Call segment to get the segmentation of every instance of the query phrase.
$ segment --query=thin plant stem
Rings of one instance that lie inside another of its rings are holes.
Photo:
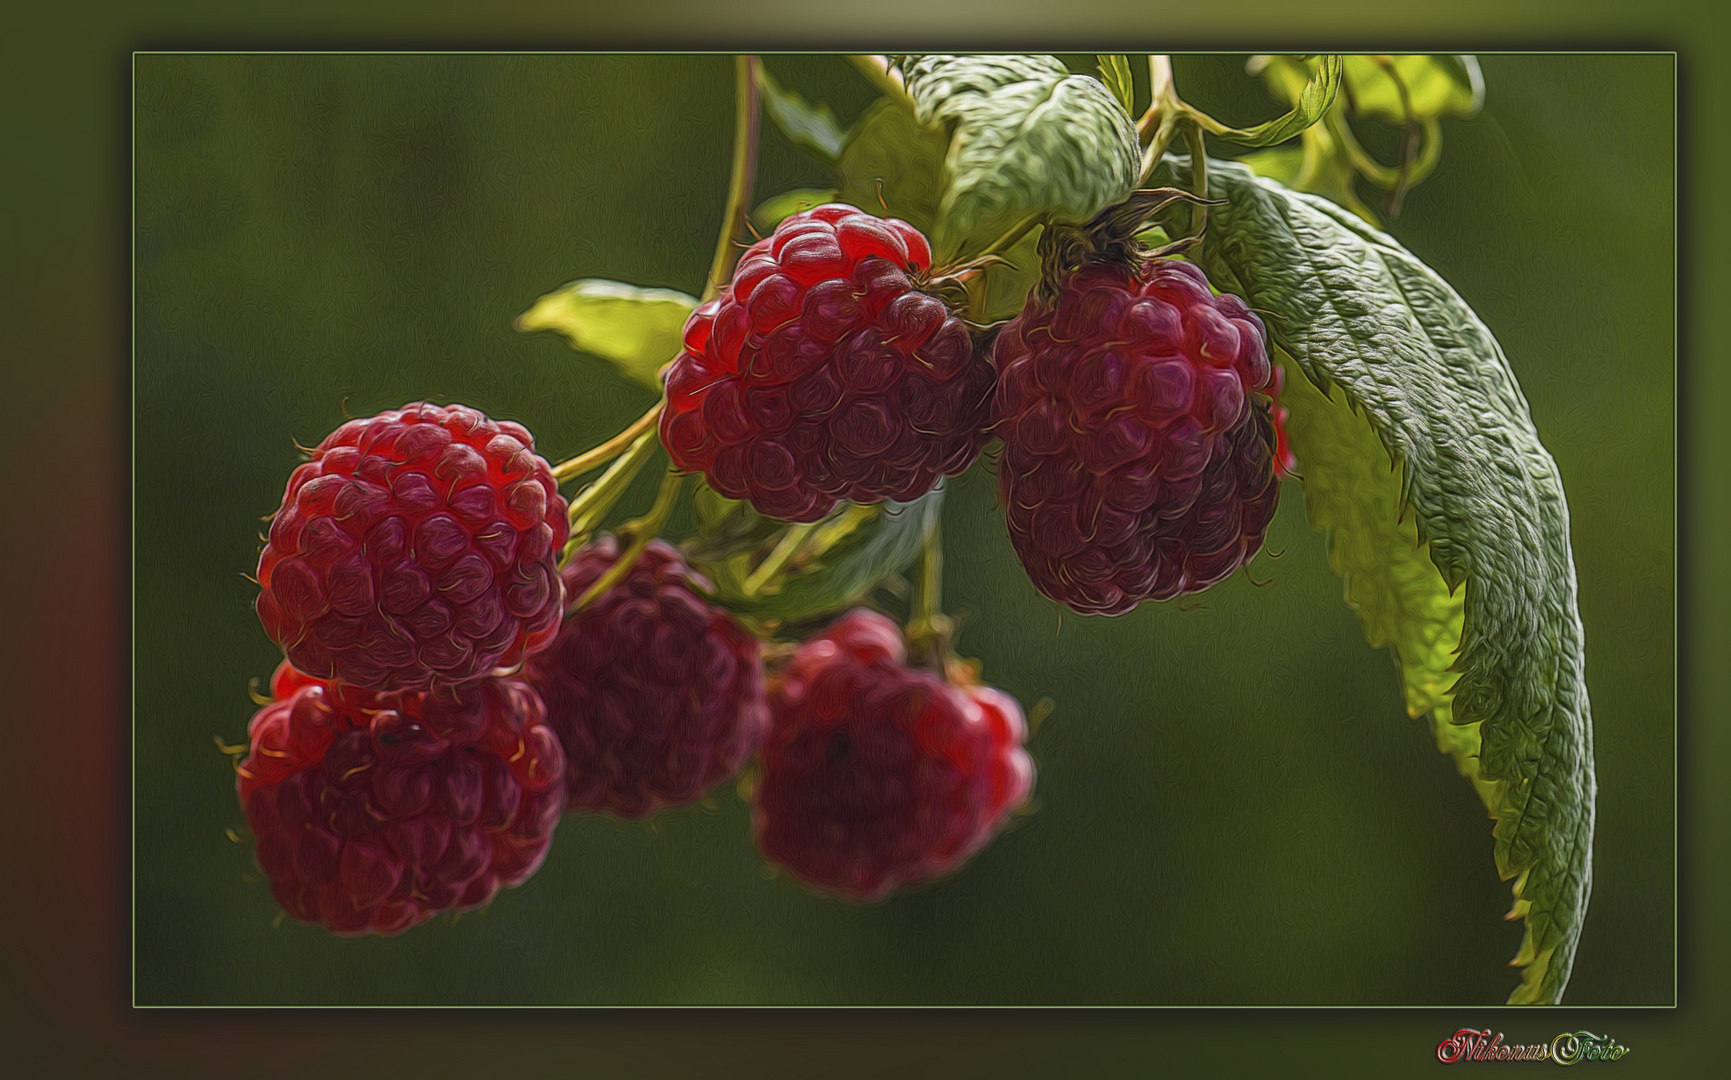
[[[941,528],[939,521],[931,520],[924,526],[920,584],[911,604],[910,619],[906,634],[910,655],[916,662],[930,665],[950,675],[951,661],[950,640],[955,625],[941,610],[942,551]]]
[[[780,574],[798,554],[808,538],[822,522],[792,524],[787,527],[776,546],[745,580],[743,587],[744,594],[755,597],[772,579]]]
[[[1204,133],[1201,124],[1192,119],[1186,126],[1186,139],[1190,149],[1195,194],[1201,202],[1194,203],[1192,213],[1192,235],[1200,237],[1205,230],[1208,217],[1208,175]]]
[[[641,467],[658,447],[655,430],[648,430],[639,435],[625,454],[617,459],[605,473],[581,492],[572,502],[569,509],[570,531],[573,545],[582,543],[617,501]]]
[[[609,569],[586,590],[568,609],[568,615],[582,610],[604,594],[629,572],[649,545],[659,534],[670,514],[687,475],[670,468],[664,475],[656,500],[648,514],[627,524],[620,529],[620,533],[631,536],[630,544]]]
[[[552,471],[556,482],[562,483],[582,475],[612,460],[622,453],[644,432],[654,427],[658,420],[665,404],[664,399],[655,404],[649,411],[628,427],[602,444],[584,453],[555,465]]]
[[[737,88],[734,145],[728,198],[721,231],[702,300],[709,301],[718,295],[723,283],[729,278],[737,251],[734,240],[745,219],[754,176],[759,124],[758,57],[740,54],[736,59]]]

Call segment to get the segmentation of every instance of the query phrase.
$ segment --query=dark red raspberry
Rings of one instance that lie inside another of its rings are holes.
[[[249,755],[240,765],[237,790],[250,827],[257,838],[257,858],[280,905],[297,920],[321,923],[338,935],[397,934],[446,910],[475,908],[490,901],[500,888],[522,883],[538,868],[548,849],[564,800],[564,758],[536,692],[519,680],[487,679],[427,694],[377,696],[308,679],[284,663],[272,683],[280,698],[262,709],[249,724]]]
[[[901,633],[887,617],[863,609],[850,612],[824,633],[805,642],[771,687],[772,731],[760,755],[753,816],[757,844],[765,857],[814,888],[864,902],[952,870],[984,845],[1029,795],[1034,769],[1023,748],[1027,729],[1013,700],[991,688],[949,686],[933,672],[907,667]]]
[[[927,493],[940,477],[960,473],[976,458],[987,439],[994,374],[985,358],[975,356],[969,330],[935,297],[920,291],[915,282],[931,265],[930,249],[918,230],[897,219],[880,219],[849,206],[831,203],[790,217],[745,253],[721,297],[696,309],[684,329],[684,350],[669,369],[660,437],[678,468],[702,472],[711,486],[728,497],[747,499],[763,514],[792,521],[816,521],[843,499],[856,502],[911,501]]]
[[[294,666],[316,677],[383,692],[427,690],[514,666],[557,633],[563,602],[555,561],[567,538],[566,507],[547,463],[533,452],[533,438],[520,424],[493,421],[469,407],[411,404],[400,410],[348,422],[327,437],[292,475],[259,563],[258,616]]]
[[[1147,599],[1164,600],[1213,585],[1246,563],[1259,549],[1278,499],[1267,383],[1271,372],[1261,320],[1234,295],[1213,296],[1202,271],[1185,261],[1152,259],[1135,272],[1111,262],[1092,263],[1062,282],[1057,303],[1046,309],[1033,298],[996,340],[998,433],[1005,444],[998,475],[1010,537],[1024,567],[1040,592],[1082,613],[1121,614]]]
[[[732,776],[761,741],[769,723],[759,642],[728,613],[708,605],[698,590],[708,586],[669,544],[653,540],[629,572],[590,605],[567,619],[553,646],[529,659],[523,673],[547,703],[549,723],[562,742],[568,764],[566,808],[608,811],[626,817],[645,817],[662,808],[690,803]],[[605,536],[583,549],[562,571],[566,594],[580,597],[618,559],[619,547],[613,536]]]

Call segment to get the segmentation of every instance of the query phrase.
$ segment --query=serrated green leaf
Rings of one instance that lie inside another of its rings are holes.
[[[950,140],[941,127],[921,124],[898,102],[883,98],[870,107],[859,121],[837,164],[839,200],[876,214],[884,213],[903,219],[930,236],[947,181],[945,159]]]
[[[1406,555],[1407,534],[1362,524],[1386,520],[1391,508],[1375,485],[1363,490],[1323,449],[1353,445],[1351,430],[1290,379],[1295,447],[1306,484],[1337,525],[1332,550],[1358,577],[1353,596],[1373,641],[1385,636],[1399,651],[1410,704],[1430,705],[1440,744],[1464,764],[1477,754],[1473,778],[1495,821],[1495,859],[1502,878],[1515,878],[1513,915],[1525,917],[1527,933],[1515,962],[1526,970],[1510,1002],[1557,1002],[1566,986],[1589,894],[1595,793],[1591,724],[1566,503],[1555,464],[1541,443],[1506,358],[1491,333],[1447,283],[1393,240],[1330,202],[1257,177],[1243,165],[1210,162],[1214,194],[1224,197],[1197,258],[1217,284],[1267,314],[1270,335],[1315,388],[1325,388],[1360,418],[1387,455],[1379,459],[1358,432],[1358,454],[1398,464],[1398,505],[1413,523],[1412,544],[1424,544],[1432,570],[1462,608],[1458,650],[1449,648],[1453,614],[1420,563]],[[1187,182],[1187,162],[1169,160],[1173,183]]]
[[[703,486],[695,501],[699,534],[685,546],[689,557],[713,583],[715,600],[738,614],[760,622],[797,623],[820,619],[859,603],[885,579],[907,567],[920,554],[925,528],[941,514],[944,489],[941,482],[933,491],[909,504],[890,502],[865,506],[846,503],[820,522],[793,535],[800,545],[786,572],[767,585],[752,588],[753,573],[786,535],[786,523],[760,516],[746,503],[726,498]]]
[[[1230,141],[1253,147],[1266,147],[1291,139],[1319,121],[1333,104],[1340,89],[1344,64],[1340,56],[1331,54],[1321,57],[1312,75],[1297,92],[1295,105],[1289,112],[1275,119],[1248,129],[1231,128],[1212,121],[1203,124],[1207,130]]]
[[[676,290],[644,288],[602,279],[582,279],[544,296],[515,321],[519,331],[554,330],[564,335],[575,349],[610,360],[622,375],[659,393],[662,387],[657,371],[679,354],[684,325],[699,300]]]
[[[934,249],[939,259],[986,246],[1018,222],[1038,213],[1056,221],[1082,222],[1130,194],[1140,170],[1140,147],[1133,121],[1099,79],[1071,73],[1052,56],[919,56],[901,57],[897,62],[921,123],[943,125],[951,134],[946,159],[947,183],[937,203]]]
[[[832,164],[838,159],[847,140],[846,134],[827,105],[813,106],[797,93],[781,86],[760,63],[756,68],[765,111],[790,140],[811,152],[826,164]]]
[[[1099,54],[1097,58],[1101,81],[1113,94],[1127,114],[1133,113],[1134,84],[1128,58],[1123,54]]]
[[[1475,115],[1483,105],[1484,83],[1475,56],[1446,54],[1426,55],[1392,55],[1380,59],[1389,61],[1407,91],[1414,119]],[[1346,58],[1346,76],[1350,84],[1353,104],[1358,113],[1400,124],[1407,115],[1402,103],[1399,86],[1375,56],[1350,55]]]
[[[837,200],[839,193],[836,189],[797,189],[767,199],[751,212],[750,217],[753,225],[766,234],[771,231],[788,216]]]

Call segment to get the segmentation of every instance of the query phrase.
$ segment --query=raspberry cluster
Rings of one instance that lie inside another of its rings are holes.
[[[532,874],[545,855],[565,799],[565,757],[534,688],[500,674],[551,642],[562,618],[564,595],[554,560],[567,539],[566,505],[528,430],[467,408],[419,403],[344,424],[319,444],[291,477],[259,562],[257,613],[286,658],[273,679],[274,699],[253,718],[236,788],[273,893],[287,913],[342,934],[396,934],[445,910],[473,908]]]
[[[556,633],[563,607],[555,560],[567,537],[566,508],[546,461],[535,454],[532,435],[514,422],[496,422],[469,407],[421,404],[346,423],[321,442],[292,474],[257,567],[259,619],[295,667],[310,675],[380,692],[415,691],[464,682],[517,664]]]
[[[299,920],[321,923],[338,935],[397,934],[446,910],[484,906],[499,890],[527,879],[544,859],[564,801],[564,756],[535,691],[519,681],[492,677],[434,693],[377,694],[308,677],[285,662],[272,680],[275,697],[249,724],[249,752],[238,768],[237,792],[257,842],[257,859],[283,909]]]
[[[975,459],[988,439],[994,378],[989,362],[976,356],[968,329],[944,304],[915,285],[932,261],[926,238],[902,220],[876,218],[849,206],[833,203],[791,216],[746,252],[720,297],[696,309],[684,329],[684,349],[667,373],[667,403],[660,422],[661,439],[678,468],[702,472],[715,491],[750,502],[765,515],[800,522],[818,521],[841,500],[868,503],[889,499],[906,502],[922,496],[943,476],[960,473]]]
[[[1147,599],[1164,600],[1215,584],[1243,565],[1258,551],[1278,499],[1268,385],[1270,369],[1262,323],[1236,296],[1213,294],[1203,273],[1189,262],[1156,258],[1133,268],[1105,261],[1088,264],[1060,282],[1057,303],[1046,306],[1034,297],[996,339],[998,432],[1005,446],[998,474],[1010,537],[1025,570],[1041,593],[1082,613],[1121,614]]]
[[[708,586],[670,545],[658,540],[651,543],[627,573],[592,604],[567,619],[553,645],[528,660],[523,677],[541,693],[567,760],[567,808],[607,811],[625,817],[644,817],[662,808],[689,804],[732,776],[760,742],[768,723],[760,645],[727,611],[710,606],[699,592]],[[613,536],[605,536],[581,550],[562,572],[566,595],[579,598],[617,562],[620,547]]]
[[[953,687],[934,673],[907,666],[903,637],[893,621],[859,608],[803,644],[771,686],[772,731],[760,755],[753,827],[761,854],[814,888],[864,902],[950,871],[983,847],[1030,794],[1034,768],[1023,746],[1027,733],[1021,711],[1010,697],[986,687]]]

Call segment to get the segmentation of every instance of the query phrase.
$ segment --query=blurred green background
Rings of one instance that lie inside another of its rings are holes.
[[[141,1004],[342,1003],[916,1003],[1489,1004],[1505,999],[1520,931],[1492,864],[1490,821],[1421,722],[1406,718],[1390,656],[1367,648],[1292,484],[1253,568],[1191,602],[1147,606],[1115,620],[1062,616],[1021,576],[984,473],[954,481],[946,514],[947,600],[965,620],[961,647],[1026,706],[1050,696],[1057,709],[1035,734],[1036,807],[953,878],[865,908],[815,897],[763,870],[749,842],[747,809],[733,791],[646,825],[568,816],[540,873],[480,913],[438,920],[395,939],[341,940],[278,916],[245,844],[229,763],[212,742],[244,737],[248,679],[266,679],[280,657],[251,612],[259,533],[299,455],[343,419],[421,399],[460,401],[527,425],[554,461],[596,443],[642,412],[652,397],[550,334],[518,335],[511,321],[541,295],[578,276],[700,291],[726,192],[733,68],[725,56],[140,56],[136,60],[136,1000]],[[1594,891],[1567,999],[1571,1004],[1662,1004],[1674,1001],[1674,94],[1671,56],[1482,56],[1488,104],[1473,121],[1446,121],[1443,164],[1406,202],[1391,231],[1460,290],[1504,344],[1569,494],[1601,785]],[[1239,56],[1176,57],[1179,92],[1228,123],[1253,123],[1276,111]],[[770,56],[777,77],[850,121],[873,93],[840,58]],[[756,196],[822,184],[824,173],[766,127]],[[620,512],[648,504],[646,477]]]

